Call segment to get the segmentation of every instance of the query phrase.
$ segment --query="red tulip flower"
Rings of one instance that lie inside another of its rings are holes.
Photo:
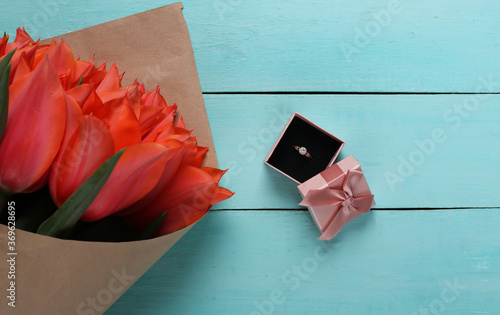
[[[27,59],[25,51],[35,43],[31,41],[28,45],[20,49],[14,54],[11,75],[13,82],[9,87],[9,103],[8,118],[3,137],[0,143],[0,186],[5,190],[11,193],[35,191],[47,183],[49,169],[60,148],[66,125],[65,121],[66,109],[64,92],[54,67],[46,56],[42,59],[36,69],[25,69],[27,63],[34,61]],[[14,49],[15,44],[22,40],[16,39],[15,43],[7,45],[7,49]],[[14,66],[14,61],[18,62]],[[18,48],[23,46],[19,44]]]
[[[8,37],[0,38],[0,58],[13,49],[18,49],[12,58],[12,69],[10,75],[10,88],[9,113],[4,135],[0,143],[0,184],[3,189],[12,192],[29,192],[42,187],[48,183],[53,201],[59,207],[108,159],[119,150],[125,149],[107,181],[81,219],[87,221],[96,221],[113,214],[122,215],[140,230],[164,212],[168,212],[156,234],[166,234],[193,223],[204,215],[214,203],[230,198],[234,194],[217,185],[224,171],[201,167],[203,156],[207,149],[198,145],[190,130],[186,129],[181,117],[174,123],[177,105],[168,106],[157,88],[147,94],[144,85],[134,82],[133,86],[123,87],[118,69],[114,64],[106,71],[106,64],[96,67],[91,59],[88,63],[75,58],[69,46],[63,41],[42,46],[32,40],[24,30],[19,29],[14,43],[7,43]]]

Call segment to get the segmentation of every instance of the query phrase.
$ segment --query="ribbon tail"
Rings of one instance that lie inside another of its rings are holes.
[[[331,220],[326,228],[318,239],[321,240],[327,240],[331,239],[336,236],[345,224],[361,214],[357,211],[351,206],[344,206],[338,212]]]

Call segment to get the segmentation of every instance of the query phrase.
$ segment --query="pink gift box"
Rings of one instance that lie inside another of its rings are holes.
[[[344,141],[315,124],[303,116],[297,113],[293,113],[286,126],[271,150],[265,161],[266,164],[298,183],[301,183],[309,179],[333,164],[344,145]],[[310,157],[300,154],[295,147],[302,147],[306,148],[310,155]]]
[[[322,234],[319,239],[326,240],[333,238],[345,224],[362,213],[368,212],[375,204],[375,202],[358,161],[351,155],[316,175],[298,186],[300,192],[304,199],[300,204],[308,207],[310,213],[315,223]]]

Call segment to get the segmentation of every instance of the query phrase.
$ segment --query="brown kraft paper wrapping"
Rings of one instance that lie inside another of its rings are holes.
[[[5,225],[0,225],[0,242],[3,257],[0,266],[0,282],[4,295],[0,310],[0,314],[102,314],[143,274],[188,231],[190,227],[151,240],[118,243],[73,241],[57,239],[15,229],[15,278],[16,308],[9,307],[7,298],[10,281],[8,277],[10,266],[9,262],[8,229]],[[176,102],[189,130],[193,128],[199,144],[209,148],[204,161],[205,166],[217,167],[217,161],[188,31],[182,12],[181,2],[55,37],[57,41],[64,39],[76,55],[87,61],[95,54],[95,65],[107,61],[109,66],[114,62],[124,74],[123,85],[130,85],[136,77],[149,91],[158,85],[169,106]],[[42,43],[50,43],[51,39],[46,39]]]

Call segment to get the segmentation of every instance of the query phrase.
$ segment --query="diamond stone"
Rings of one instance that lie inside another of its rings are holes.
[[[301,147],[299,150],[299,152],[301,155],[305,155],[307,153],[307,149],[305,147]]]

